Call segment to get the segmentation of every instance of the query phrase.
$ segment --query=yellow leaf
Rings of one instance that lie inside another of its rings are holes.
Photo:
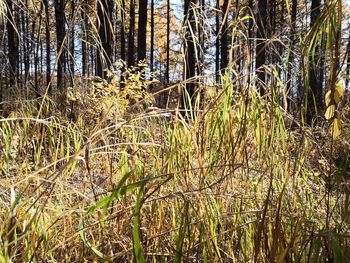
[[[335,105],[332,105],[328,107],[325,113],[325,117],[327,121],[328,120],[330,119],[334,116],[335,110]]]
[[[329,105],[331,101],[331,91],[330,90],[326,93],[325,98],[325,102],[326,106],[330,106]]]
[[[345,91],[345,90],[344,86],[340,83],[339,82],[335,84],[334,98],[336,103],[339,103],[344,95]]]
[[[341,122],[339,118],[335,118],[329,130],[329,132],[332,136],[334,140],[335,139],[341,134]]]
[[[337,105],[341,100],[344,95],[345,91],[344,85],[339,82],[338,81],[335,85],[334,90],[334,100]],[[328,107],[331,102],[331,90],[330,90],[326,93],[325,98],[325,103]]]

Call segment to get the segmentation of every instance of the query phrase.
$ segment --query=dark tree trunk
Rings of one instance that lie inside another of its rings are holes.
[[[204,70],[205,50],[204,44],[205,38],[205,22],[203,16],[204,18],[205,12],[205,0],[201,0],[200,3],[200,13],[203,14],[199,16],[201,17],[198,22],[201,23],[197,26],[198,28],[198,37],[199,41],[198,56],[197,55],[199,62],[198,60],[197,73],[199,75],[204,75]]]
[[[290,31],[290,53],[288,61],[287,70],[287,81],[288,103],[288,107],[291,111],[292,107],[293,101],[293,89],[292,91],[293,85],[293,81],[291,72],[292,66],[294,62],[294,48],[293,48],[296,42],[296,27],[297,5],[297,0],[292,0],[291,20]]]
[[[119,57],[120,59],[120,54],[118,54],[118,50],[119,51],[117,47],[118,43],[118,39],[119,35],[118,34],[119,20],[119,14],[118,3],[120,2],[116,1],[119,2],[113,7],[115,8],[114,12],[115,16],[114,19],[114,32],[113,45],[114,61],[118,61]]]
[[[48,87],[48,91],[51,96],[51,84],[50,86],[51,78],[51,61],[50,54],[51,56],[50,33],[50,24],[49,4],[49,0],[45,0],[44,2],[45,16],[45,27],[46,47],[46,84]]]
[[[267,0],[259,0],[258,5],[258,13],[256,17],[257,21],[257,27],[258,25],[257,33],[256,56],[256,73],[259,81],[258,85],[260,94],[263,95],[265,94],[265,89],[264,85],[266,81],[266,75],[264,70],[262,67],[266,62],[266,37],[267,15]]]
[[[311,54],[309,57],[310,66],[309,69],[309,90],[307,90],[307,112],[306,121],[310,126],[314,117],[317,111],[321,107],[322,103],[322,84],[320,81],[320,72],[318,68],[319,59],[319,55],[320,49],[316,46],[314,58]],[[321,0],[312,0],[311,7],[310,28],[314,26],[320,14]]]
[[[112,65],[113,49],[112,44],[113,46],[112,36],[113,38],[113,27],[111,27],[112,23],[112,5],[109,0],[98,0],[97,5],[97,14],[98,18],[97,25],[100,42],[101,45],[99,46],[98,51],[96,65],[96,75],[103,78],[106,78],[106,70],[110,68]]]
[[[126,25],[125,16],[125,0],[122,0],[121,5],[121,11],[120,9],[121,17],[120,35],[121,51],[121,59],[123,62],[124,63],[126,63],[126,48],[125,33],[126,35],[125,29]],[[124,88],[124,84],[125,76],[124,77],[125,71],[125,67],[123,63],[123,65],[121,69],[121,87]]]
[[[194,11],[191,5],[196,4],[197,0],[186,0],[185,3],[184,14],[184,18],[186,22],[186,26],[187,28],[185,36],[185,73],[184,75],[186,80],[193,78],[195,75],[196,68],[195,41],[194,37],[196,29],[195,24]],[[193,80],[186,82],[186,90],[190,98],[193,106],[193,104],[195,97],[195,85]],[[183,109],[186,105],[186,101],[187,97],[186,94],[183,94],[182,103]]]
[[[130,67],[134,66],[134,40],[135,22],[135,0],[130,0],[130,19],[129,26],[128,45],[128,67]]]
[[[42,20],[43,4],[42,2],[40,3],[39,18],[38,27],[36,43],[35,44],[34,62],[35,72],[35,87],[36,97],[39,97],[40,95],[40,86],[38,76],[39,58],[39,45],[42,45],[39,43],[42,43],[41,38],[41,34]]]
[[[24,81],[23,82],[25,86],[28,80],[30,67],[30,57],[29,38],[30,40],[29,33],[29,18],[27,12],[25,15],[23,10],[21,11],[22,15],[22,26],[23,34],[25,39],[23,42],[23,46],[24,68],[24,72],[25,72],[24,77]],[[25,5],[28,6],[28,0],[26,0]]]
[[[87,79],[89,75],[89,66],[88,61],[89,63],[89,58],[88,47],[87,42],[89,42],[87,31],[88,23],[89,23],[87,14],[86,13],[86,6],[83,6],[82,10],[81,11],[82,23],[82,27],[83,37],[81,45],[82,45],[82,73],[83,77],[84,91],[86,91],[87,83]]]
[[[125,16],[125,0],[122,0],[121,5],[121,11],[120,9],[121,17],[120,35],[121,49],[121,59],[124,63],[126,60],[126,47],[125,42],[126,44],[125,37],[125,23],[126,25]]]
[[[215,78],[217,83],[219,82],[220,78],[219,69],[220,71],[220,38],[219,34],[220,28],[220,20],[219,13],[220,5],[220,0],[217,0],[216,3],[216,9],[215,16],[216,22],[215,20],[216,29],[216,33],[215,50],[216,50],[215,57]]]
[[[9,72],[10,86],[16,85],[16,82],[18,74],[18,61],[19,57],[18,48],[18,34],[17,34],[15,26],[16,26],[15,19],[15,8],[17,8],[13,6],[13,0],[7,0],[8,13],[7,18],[8,16],[7,23],[8,45],[8,51],[9,65],[10,67]]]
[[[224,2],[222,8],[222,18],[223,20],[221,36],[221,59],[220,70],[223,71],[228,65],[228,20],[227,22],[228,18],[227,16],[225,20],[225,16],[228,11],[229,5],[228,0],[224,0]]]
[[[167,34],[166,51],[166,65],[165,76],[165,80],[168,85],[169,82],[169,74],[170,56],[170,22],[171,24],[170,17],[170,0],[167,0]]]
[[[71,83],[72,87],[74,87],[74,83],[75,65],[75,27],[74,29],[75,21],[75,0],[71,0],[71,8],[70,27],[70,39],[69,44],[70,42],[69,48],[70,46],[69,63],[69,68],[71,79]]]
[[[66,55],[65,57],[66,50],[65,45],[66,47],[65,39],[66,35],[65,22],[65,11],[64,13],[65,5],[65,0],[55,0],[55,14],[56,26],[57,48],[57,86],[58,92],[63,92],[65,75],[64,69],[66,62]]]
[[[147,0],[139,0],[139,10],[138,29],[138,38],[137,57],[138,61],[141,61],[146,59],[146,47],[147,23]]]
[[[346,53],[347,51],[347,60],[346,73],[349,77],[350,75],[350,34],[349,34],[347,46]],[[349,87],[349,80],[347,77],[346,81],[346,85],[349,89],[348,85]]]
[[[151,0],[151,25],[150,46],[150,70],[153,74],[154,70],[154,0]],[[153,90],[153,84],[151,84],[150,89]],[[152,76],[151,79],[152,80],[153,80]],[[169,5],[169,2],[168,3]]]

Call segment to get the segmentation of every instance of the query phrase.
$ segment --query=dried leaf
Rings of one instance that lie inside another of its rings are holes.
[[[344,95],[345,91],[345,90],[344,86],[340,83],[339,82],[335,84],[334,98],[336,103],[339,103]]]
[[[335,109],[335,105],[332,105],[328,107],[325,113],[325,117],[327,121],[328,120],[332,118],[333,116],[334,118]]]
[[[330,90],[326,93],[325,98],[325,102],[326,106],[330,106],[329,105],[331,101],[331,91]]]
[[[332,136],[334,140],[335,139],[341,134],[341,120],[339,118],[335,118],[329,130],[329,132]]]

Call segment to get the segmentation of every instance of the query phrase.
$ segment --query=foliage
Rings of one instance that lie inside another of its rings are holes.
[[[72,114],[92,123],[96,123],[102,118],[108,121],[114,121],[123,117],[130,111],[130,107],[142,101],[145,107],[150,106],[153,102],[151,98],[148,94],[149,86],[156,81],[149,81],[144,79],[147,69],[145,64],[141,62],[136,66],[131,68],[126,68],[124,63],[120,62],[117,68],[108,70],[107,73],[108,78],[104,79],[97,77],[90,78],[91,87],[88,93],[84,93],[69,87],[67,97],[68,105],[71,105],[71,114]],[[118,73],[122,67],[124,70],[124,77],[122,81],[121,80]]]

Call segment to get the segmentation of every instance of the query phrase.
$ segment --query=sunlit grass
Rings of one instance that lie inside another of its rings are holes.
[[[80,119],[75,125],[62,115],[44,118],[48,112],[56,112],[55,105],[41,105],[47,109],[38,116],[37,108],[19,101],[19,109],[1,120],[1,180],[2,188],[0,200],[1,236],[0,257],[3,262],[16,261],[129,261],[166,262],[170,261],[237,262],[311,262],[322,261],[330,255],[339,262],[349,256],[347,207],[348,197],[340,191],[327,190],[327,178],[338,170],[329,161],[329,138],[326,132],[322,135],[325,143],[321,153],[315,137],[305,128],[288,130],[289,119],[274,97],[264,100],[251,88],[237,89],[227,77],[223,77],[222,82],[224,88],[205,102],[191,106],[193,117],[186,117],[178,110],[142,112],[102,118],[91,124],[89,119]]]

